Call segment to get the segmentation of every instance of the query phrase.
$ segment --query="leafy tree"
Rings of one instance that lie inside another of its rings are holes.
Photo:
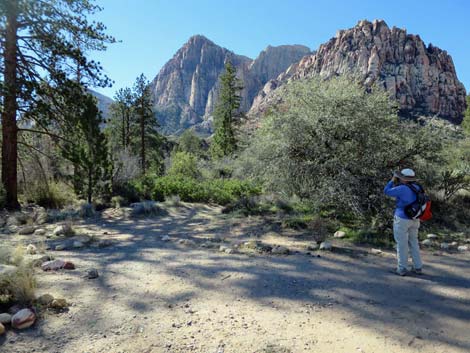
[[[76,117],[76,123],[78,128],[65,134],[67,141],[63,141],[62,152],[65,158],[72,162],[74,167],[73,182],[77,194],[84,195],[87,199],[88,203],[91,203],[93,195],[104,185],[109,178],[109,166],[108,155],[106,145],[106,138],[104,134],[100,129],[100,125],[103,121],[93,96],[87,94],[83,101],[82,109]],[[74,143],[68,142],[73,139]]]
[[[190,129],[186,129],[180,136],[178,140],[178,151],[186,152],[191,153],[198,157],[203,155],[204,151],[202,147],[203,143],[202,139],[198,137],[194,131]]]
[[[243,87],[240,81],[236,76],[236,70],[230,62],[227,62],[225,66],[225,71],[220,78],[221,87],[220,91],[220,95],[213,114],[214,118],[215,132],[212,141],[210,150],[213,158],[217,159],[232,154],[236,148],[236,141],[233,124],[239,108],[241,98],[240,91]]]
[[[99,22],[89,22],[87,16],[101,10],[89,0],[1,0],[0,5],[0,30],[2,41],[0,56],[1,73],[1,94],[4,108],[1,113],[2,135],[2,180],[6,193],[6,203],[8,208],[18,208],[17,187],[18,132],[26,130],[47,134],[50,124],[59,122],[66,114],[57,114],[68,110],[61,97],[66,96],[79,84],[105,86],[110,84],[109,79],[101,74],[101,65],[86,58],[85,53],[86,49],[105,50],[105,44],[114,42],[113,38],[104,34],[104,25]],[[19,116],[30,122],[34,129],[19,128],[16,121]],[[76,66],[80,66],[81,72],[78,84],[76,82]]]
[[[372,223],[383,220],[386,201],[382,194],[384,183],[390,178],[392,170],[408,166],[415,168],[420,176],[424,174],[422,166],[435,158],[441,147],[440,141],[428,127],[421,128],[411,123],[400,122],[396,114],[397,108],[384,91],[374,86],[369,93],[359,84],[347,78],[341,77],[325,81],[318,79],[303,80],[290,83],[278,93],[283,102],[265,119],[241,157],[244,166],[240,173],[262,180],[267,188],[296,195],[311,200],[324,207],[332,207],[339,212],[352,213]]]
[[[149,166],[148,162],[149,158],[153,161],[153,167],[158,170],[161,170],[162,160],[160,149],[162,142],[162,138],[158,131],[159,126],[152,109],[152,101],[149,83],[144,75],[142,73],[136,80],[133,87],[134,99],[134,103],[133,104],[136,117],[136,122],[134,130],[134,144],[139,152],[142,170],[145,174]]]

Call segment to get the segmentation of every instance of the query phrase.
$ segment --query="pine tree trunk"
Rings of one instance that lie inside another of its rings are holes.
[[[92,181],[93,183],[92,176],[92,167],[89,166],[88,171],[88,180],[87,197],[87,201],[90,205],[92,201]]]
[[[4,82],[5,86],[4,95],[4,110],[2,114],[2,182],[6,192],[6,207],[9,209],[18,209],[20,206],[17,199],[17,141],[18,129],[16,121],[17,109],[17,103],[16,99],[17,87],[16,77],[17,67],[17,33],[18,29],[16,1],[10,1],[7,8],[6,34],[4,44]]]

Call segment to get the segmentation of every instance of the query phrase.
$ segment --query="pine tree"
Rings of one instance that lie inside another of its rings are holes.
[[[114,97],[114,102],[110,108],[110,118],[107,124],[106,132],[108,137],[109,142],[112,151],[126,150],[130,147],[131,141],[131,129],[133,122],[134,113],[133,109],[134,99],[131,89],[126,87],[119,89]]]
[[[236,141],[233,124],[239,109],[241,99],[240,92],[243,87],[240,81],[236,76],[236,70],[230,62],[227,62],[225,66],[225,71],[220,78],[221,87],[220,91],[220,95],[213,114],[214,118],[215,131],[210,150],[213,158],[219,158],[232,154],[236,148]]]
[[[76,91],[75,64],[81,68],[81,76],[79,80],[82,84],[96,86],[106,86],[110,84],[109,79],[101,74],[101,65],[86,58],[84,51],[88,49],[105,50],[105,44],[114,42],[113,38],[104,34],[104,25],[99,22],[89,23],[87,16],[101,10],[89,0],[1,0],[0,5],[0,30],[2,41],[0,52],[0,67],[3,77],[0,76],[3,107],[1,114],[2,134],[2,182],[6,191],[6,206],[11,209],[19,208],[17,191],[18,134],[25,131],[49,134],[50,124],[62,123],[61,119],[66,116],[67,107],[63,104],[64,97]],[[30,123],[33,129],[19,128],[17,122],[19,116]]]
[[[108,154],[106,146],[106,138],[100,127],[103,120],[97,107],[95,98],[89,94],[83,97],[81,111],[75,117],[77,128],[65,134],[66,141],[62,142],[62,153],[65,158],[73,163],[74,168],[73,183],[75,190],[78,194],[86,197],[88,202],[91,203],[93,195],[99,190],[99,187],[105,183],[109,176],[109,167]]]
[[[149,83],[143,73],[136,80],[133,88],[134,100],[133,107],[135,113],[134,144],[137,148],[140,157],[142,170],[144,174],[151,165],[158,173],[162,167],[160,149],[162,142],[162,138],[158,131],[159,126],[157,120],[154,115],[152,107],[152,98]]]

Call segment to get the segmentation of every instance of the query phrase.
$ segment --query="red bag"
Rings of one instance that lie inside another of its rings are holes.
[[[431,203],[431,201],[428,201],[427,200],[425,209],[423,213],[419,218],[422,221],[426,221],[432,218]]]

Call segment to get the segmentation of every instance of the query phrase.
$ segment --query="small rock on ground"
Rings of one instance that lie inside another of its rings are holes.
[[[42,295],[36,299],[36,302],[41,305],[46,306],[50,305],[54,299],[54,298],[52,295],[48,294],[44,294]]]
[[[22,329],[30,327],[35,322],[36,318],[35,314],[32,310],[27,308],[28,309],[23,309],[14,314],[11,320],[12,327],[18,329]]]
[[[432,239],[430,240],[436,239],[439,237],[435,234],[428,234],[426,235],[427,239]]]
[[[319,249],[322,250],[330,250],[332,249],[332,245],[331,242],[325,241],[321,243]]]
[[[99,274],[97,269],[93,268],[87,271],[87,273],[86,277],[89,279],[94,279],[99,277]]]
[[[421,243],[423,246],[431,246],[433,244],[432,240],[428,238],[428,239],[423,240]]]
[[[458,246],[457,250],[462,252],[467,251],[468,251],[469,247],[465,245],[460,245],[462,246]]]
[[[346,235],[347,234],[343,231],[337,231],[334,233],[334,237],[337,238],[344,238]]]
[[[33,234],[35,232],[36,228],[33,226],[26,226],[20,229],[19,228],[18,234],[22,235],[26,235]]]
[[[3,324],[10,324],[11,322],[11,320],[12,316],[8,313],[1,313],[0,316],[0,323]]]

